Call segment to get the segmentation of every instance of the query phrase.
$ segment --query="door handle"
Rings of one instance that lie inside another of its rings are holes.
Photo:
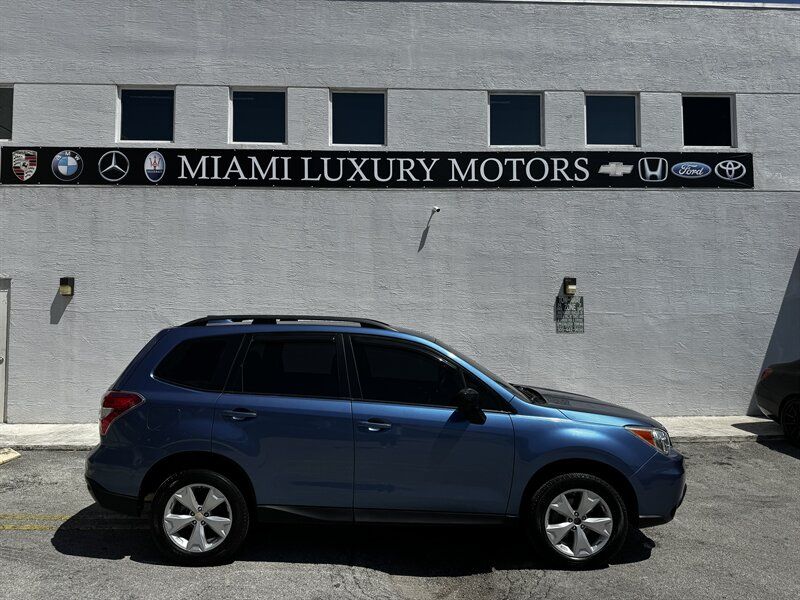
[[[231,419],[235,421],[239,421],[256,418],[258,413],[245,408],[238,408],[231,410],[226,410],[222,411],[223,416]]]
[[[391,423],[386,422],[379,419],[371,419],[366,421],[360,421],[359,426],[366,429],[371,432],[376,432],[388,430],[392,427]]]

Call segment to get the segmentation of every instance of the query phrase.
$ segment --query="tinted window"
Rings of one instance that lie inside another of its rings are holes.
[[[541,144],[540,123],[540,104],[541,100],[539,95],[504,94],[492,94],[489,99],[490,105],[490,145],[537,145]]]
[[[586,95],[586,118],[587,144],[626,145],[637,145],[636,97],[621,95]]]
[[[682,98],[683,106],[684,145],[691,146],[732,146],[731,97],[696,97],[688,96]]]
[[[233,142],[262,142],[285,143],[285,92],[277,91],[232,91],[233,124]]]
[[[120,94],[121,100],[121,125],[120,136],[122,140],[167,141],[172,141],[173,137],[174,90],[145,90],[123,89]]]
[[[385,144],[385,94],[378,93],[333,92],[331,97],[332,107],[332,143],[337,144]]]
[[[13,88],[0,88],[0,139],[12,139],[13,94]]]
[[[491,388],[476,377],[465,371],[464,374],[467,387],[474,389],[479,393],[480,399],[480,406],[485,410],[497,410],[508,411],[509,407]]]
[[[339,383],[336,345],[334,338],[302,339],[277,339],[267,336],[255,336],[251,343],[241,367],[241,391],[245,393],[300,396],[311,397],[341,397]]]
[[[456,393],[463,387],[460,371],[452,365],[426,352],[402,345],[354,338],[353,345],[356,359],[358,375],[364,399],[395,403],[456,407],[455,400]]]
[[[170,351],[154,371],[154,375],[161,380],[185,387],[213,391],[222,391],[235,353],[241,340],[240,336],[230,335],[211,337],[197,338],[183,341]]]

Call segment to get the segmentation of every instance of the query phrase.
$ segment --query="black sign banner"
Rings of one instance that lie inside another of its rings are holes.
[[[0,148],[0,185],[35,185],[200,186],[314,188],[726,188],[746,189],[753,187],[753,161],[750,153],[589,151],[583,152],[426,152],[262,150],[258,149],[196,149],[137,147],[100,148],[96,147],[29,147]]]

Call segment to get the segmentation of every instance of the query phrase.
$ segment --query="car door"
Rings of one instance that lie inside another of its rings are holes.
[[[513,473],[514,439],[510,415],[493,407],[487,407],[485,423],[471,423],[455,406],[455,394],[465,386],[463,371],[443,355],[423,345],[384,337],[353,335],[348,339],[361,398],[353,401],[353,416],[355,427],[355,471],[354,504],[357,518],[377,518],[376,511],[399,510],[492,514],[504,514],[506,507]]]
[[[228,384],[216,405],[213,434],[213,451],[233,459],[245,469],[253,483],[258,504],[284,510],[288,507],[322,507],[346,509],[337,513],[341,518],[352,519],[353,453],[353,432],[351,406],[345,372],[341,337],[331,333],[254,333],[246,339],[235,363]]]

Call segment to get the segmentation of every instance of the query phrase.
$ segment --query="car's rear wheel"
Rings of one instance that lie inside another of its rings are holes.
[[[246,537],[249,528],[250,516],[247,502],[240,490],[230,479],[216,472],[198,469],[179,472],[166,479],[157,490],[153,500],[151,514],[151,530],[159,550],[171,561],[189,565],[202,565],[223,562],[236,552]]]
[[[800,446],[800,397],[794,397],[787,400],[781,411],[781,423],[784,433],[785,439],[795,445]]]
[[[628,526],[627,510],[624,501],[618,492],[606,481],[593,475],[584,473],[570,473],[556,476],[545,483],[533,494],[526,517],[527,531],[537,551],[544,557],[558,564],[575,567],[606,563],[619,549],[627,536]]]

